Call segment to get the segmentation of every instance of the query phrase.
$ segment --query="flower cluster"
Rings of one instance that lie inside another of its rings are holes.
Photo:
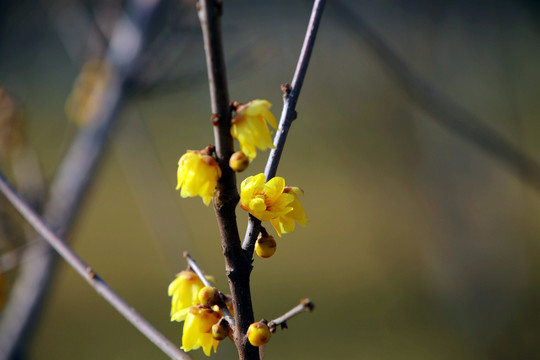
[[[220,340],[222,340],[228,335],[229,329],[218,331],[224,326],[219,323],[223,315],[215,303],[216,295],[217,289],[206,287],[194,272],[190,270],[180,272],[175,279],[171,282],[168,289],[169,296],[172,296],[171,307],[171,321],[184,321],[182,341],[182,349],[186,351],[194,350],[202,347],[205,355],[210,356],[212,348],[216,351]],[[207,279],[214,281],[213,277],[207,277]]]
[[[272,225],[280,237],[285,233],[289,233],[293,231],[295,227],[295,221],[301,225],[305,226],[307,222],[306,216],[303,208],[298,199],[298,195],[303,193],[301,189],[296,187],[289,187],[285,186],[285,180],[281,177],[275,177],[266,182],[266,178],[264,174],[260,174],[246,178],[241,184],[240,207],[248,212],[261,221],[270,221]]]
[[[216,352],[219,341],[232,336],[232,332],[218,305],[226,306],[232,314],[232,305],[227,297],[212,287],[206,287],[196,274],[190,269],[179,273],[169,286],[168,293],[172,298],[171,305],[171,321],[184,321],[182,340],[182,349],[186,351],[202,348],[206,356],[210,356],[212,349]],[[240,207],[261,221],[270,221],[279,236],[293,231],[296,223],[305,226],[307,222],[305,213],[298,196],[304,192],[299,188],[287,186],[283,177],[274,177],[267,182],[263,173],[246,178],[241,184]],[[269,109],[271,105],[267,100],[254,100],[246,104],[235,104],[235,113],[231,122],[231,135],[239,141],[241,150],[233,154],[229,160],[229,167],[236,172],[244,171],[256,156],[256,149],[263,150],[274,148],[267,123],[276,130],[276,121]],[[213,198],[217,183],[222,174],[222,170],[213,155],[215,148],[211,145],[202,150],[189,150],[179,159],[177,175],[178,187],[182,198],[200,196],[207,207]],[[270,332],[266,321],[251,324],[247,332],[248,341],[254,346],[266,345],[270,338]],[[276,240],[262,228],[255,245],[255,252],[262,258],[270,257],[276,252]]]

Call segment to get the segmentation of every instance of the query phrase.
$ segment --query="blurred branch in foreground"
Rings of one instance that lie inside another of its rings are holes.
[[[51,186],[49,197],[44,209],[44,219],[61,237],[65,237],[82,203],[83,198],[91,182],[100,159],[104,153],[107,136],[116,119],[123,96],[126,81],[140,54],[143,45],[147,24],[153,11],[159,2],[150,0],[142,0],[127,4],[126,11],[116,23],[105,59],[109,74],[106,85],[98,96],[98,107],[78,133],[62,163]],[[24,344],[35,321],[33,321],[48,287],[55,261],[55,257],[49,246],[41,241],[36,241],[34,246],[30,246],[25,253],[33,253],[39,256],[32,256],[32,261],[23,261],[21,267],[19,276],[6,306],[0,325],[0,359],[12,359],[25,348]]]
[[[447,97],[435,88],[415,74],[410,68],[390,47],[377,32],[373,29],[352,9],[341,1],[337,0],[331,2],[331,6],[336,22],[348,30],[360,40],[366,42],[389,72],[394,79],[404,90],[414,103],[428,113],[431,119],[453,133],[465,139],[495,158],[521,178],[536,191],[540,191],[540,164],[495,132],[474,115]]]
[[[143,318],[128,304],[111,289],[78,255],[74,253],[64,241],[60,238],[46,225],[38,214],[17,194],[6,180],[2,174],[0,174],[0,190],[12,204],[39,234],[44,239],[90,284],[98,293],[160,349],[169,356],[174,359],[190,359],[192,358],[180,350]]]

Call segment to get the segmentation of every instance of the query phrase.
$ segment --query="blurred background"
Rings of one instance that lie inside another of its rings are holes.
[[[266,347],[266,359],[540,359],[540,179],[537,164],[540,160],[540,7],[536,1],[392,0],[335,2],[329,0],[297,108],[298,116],[291,129],[277,174],[306,192],[301,200],[311,223],[279,238],[277,253],[270,259],[255,258],[252,285],[255,318],[274,319],[308,296],[316,305],[315,311],[289,320],[289,329],[277,333]],[[103,157],[79,207],[67,237],[74,248],[122,297],[179,346],[183,324],[169,322],[170,301],[166,287],[186,265],[181,255],[187,249],[205,271],[215,276],[219,288],[228,291],[214,211],[198,198],[182,199],[175,190],[177,161],[186,149],[201,149],[213,141],[209,95],[201,33],[194,1],[160,0],[144,28],[145,45],[126,71],[120,69],[120,99]],[[86,88],[112,76],[95,61],[107,54],[107,43],[124,11],[135,11],[131,2],[111,1],[24,0],[0,2],[0,85],[2,89],[2,170],[10,180],[39,178],[33,170],[21,171],[10,143],[32,152],[40,165],[45,189],[53,181],[72,142],[99,105],[80,105]],[[37,313],[31,317],[31,335],[23,347],[27,359],[166,359],[164,355],[107,304],[60,259]],[[231,100],[245,102],[258,98],[268,99],[277,118],[282,106],[280,85],[291,81],[311,9],[310,1],[224,1],[223,32]],[[1,197],[1,241],[4,307],[26,262],[39,262],[39,257],[21,257],[27,247],[22,220]],[[246,172],[238,175],[238,181],[263,171],[268,152],[260,153]],[[231,359],[237,356],[232,341],[223,341],[213,359]],[[247,215],[238,207],[239,228],[243,236]],[[194,359],[206,358],[201,350],[190,352]]]

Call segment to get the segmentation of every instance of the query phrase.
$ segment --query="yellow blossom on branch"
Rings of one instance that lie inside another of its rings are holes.
[[[295,227],[295,221],[302,225],[306,225],[307,222],[304,210],[298,198],[298,194],[302,193],[302,189],[295,187],[285,187],[285,180],[281,177],[274,177],[265,183],[265,175],[261,173],[257,175],[246,178],[241,184],[240,207],[247,211],[261,221],[270,221],[278,234],[281,238],[282,233],[289,233],[293,231]]]
[[[297,187],[285,187],[284,193],[288,193],[294,195],[294,200],[288,205],[294,209],[282,216],[270,220],[272,225],[276,230],[280,238],[283,233],[291,233],[295,228],[295,221],[301,225],[306,227],[307,221],[305,212],[298,198],[299,193],[303,195],[303,190]]]
[[[168,288],[168,295],[172,296],[171,307],[171,321],[181,321],[185,320],[190,307],[199,304],[199,291],[205,286],[194,271],[188,270],[178,273],[176,279],[171,282]],[[207,279],[214,281],[214,277],[207,276]]]
[[[193,150],[188,150],[180,159],[178,164],[177,179],[178,182],[176,190],[180,189],[182,198],[189,197],[201,196],[204,203],[208,206],[213,196],[217,181],[221,176],[221,170],[216,160],[210,155],[213,149],[210,146],[201,151]]]
[[[265,100],[254,100],[246,104],[239,105],[236,109],[236,113],[232,120],[231,131],[231,135],[240,142],[241,151],[247,155],[250,161],[256,157],[256,148],[263,150],[270,148],[274,148],[268,127],[267,122],[275,129],[277,129],[277,122],[273,115],[269,110],[271,104]]]
[[[293,210],[289,205],[294,199],[293,195],[284,193],[285,185],[285,180],[281,177],[274,177],[265,183],[266,178],[264,174],[260,174],[246,178],[241,184],[241,197],[240,204],[241,208],[247,211],[261,221],[268,221],[284,215]]]
[[[221,317],[219,313],[207,307],[201,306],[194,306],[189,309],[184,325],[182,340],[182,350],[187,351],[194,350],[202,347],[206,356],[210,356],[213,347],[215,353],[216,352],[219,341],[212,336],[212,326],[218,323]]]

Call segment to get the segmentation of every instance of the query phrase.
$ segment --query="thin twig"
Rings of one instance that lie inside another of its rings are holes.
[[[0,172],[0,190],[25,219],[58,253],[75,270],[87,281],[89,285],[134,326],[167,355],[174,359],[191,359],[188,355],[180,351],[178,347],[167,339],[118,295],[60,238],[46,225],[42,219],[17,193],[7,181],[4,176]]]
[[[213,287],[213,286],[206,277],[202,270],[188,252],[184,252],[184,257],[187,261],[190,267],[197,275],[206,287]],[[224,300],[226,296],[222,292],[218,290],[219,291],[220,299],[222,300],[218,305],[229,325],[233,329],[235,328],[235,324],[234,319],[231,314]]]
[[[217,160],[220,166],[222,175],[217,184],[217,193],[214,199],[214,207],[221,237],[221,242],[229,285],[233,302],[235,317],[234,337],[240,360],[259,360],[258,350],[246,340],[247,329],[254,320],[250,286],[251,261],[243,253],[236,220],[235,209],[239,200],[236,184],[236,176],[233,170],[228,165],[229,159],[234,151],[234,145],[230,130],[231,126],[231,112],[227,84],[225,63],[222,44],[220,19],[222,11],[222,2],[218,0],[200,0],[197,5],[203,36],[209,83]]]
[[[279,129],[274,138],[274,144],[275,148],[271,150],[265,169],[266,182],[275,176],[288,133],[291,125],[296,116],[296,106],[311,57],[318,29],[322,16],[326,0],[315,0],[313,6],[310,19],[301,51],[291,86],[283,85],[284,95],[284,104],[279,125]],[[259,233],[260,221],[252,216],[250,216],[244,240],[242,246],[247,253],[249,258],[252,256],[255,242]]]
[[[204,285],[204,286],[209,287],[213,287],[213,286],[207,278],[202,270],[198,265],[196,262],[186,250],[183,254],[184,257],[188,263],[190,267],[197,275]]]
[[[332,1],[331,6],[339,20],[338,24],[344,27],[367,43],[394,79],[417,105],[430,115],[430,119],[438,123],[451,132],[465,139],[490,155],[500,162],[508,169],[514,172],[536,191],[540,191],[540,164],[520,149],[513,145],[492,129],[484,124],[480,119],[447,97],[416,74],[410,68],[391,48],[376,31],[369,26],[364,20],[340,0]]]
[[[282,328],[287,328],[286,321],[299,314],[303,312],[309,312],[313,311],[315,305],[307,298],[303,298],[299,304],[281,316],[269,322],[268,325],[271,332],[275,332],[278,325],[281,325]]]

